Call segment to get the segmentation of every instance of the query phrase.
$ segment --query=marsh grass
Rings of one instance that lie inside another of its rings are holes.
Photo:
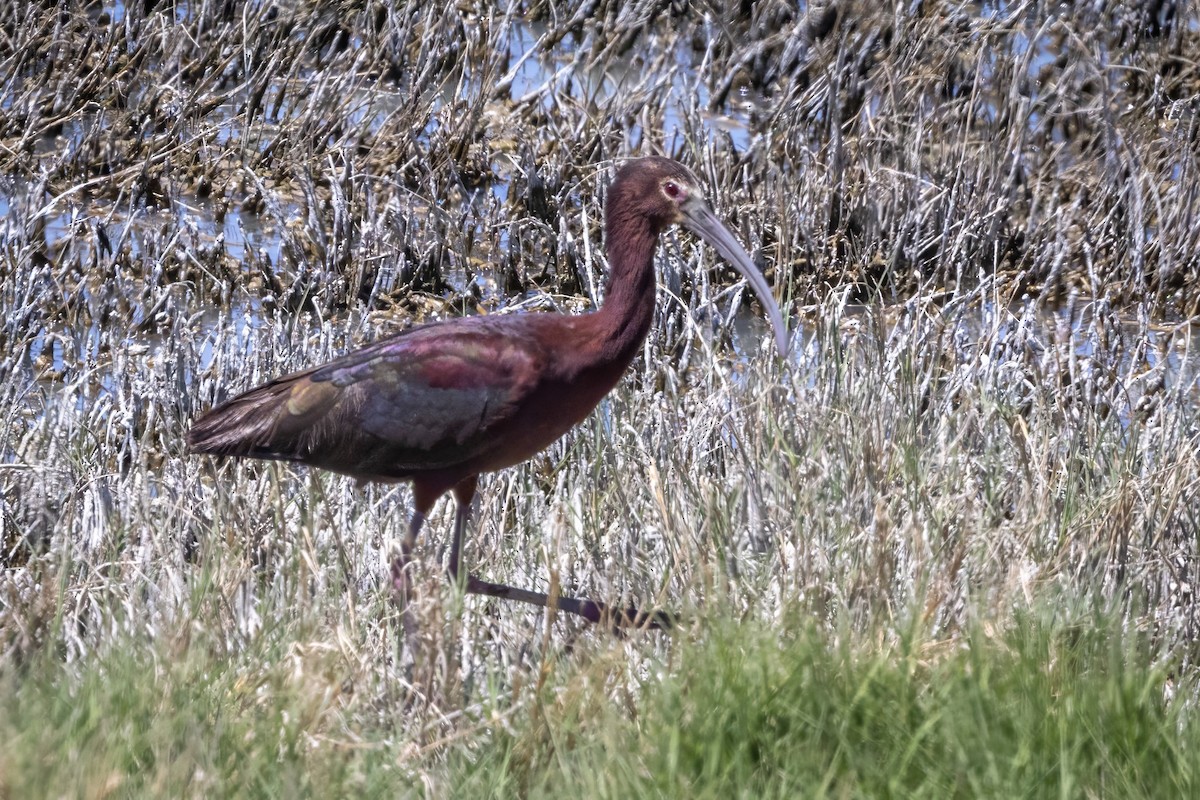
[[[612,795],[1186,795],[1195,784],[1198,500],[1195,198],[1193,20],[1096,3],[1048,15],[1035,3],[933,17],[848,3],[798,16],[787,3],[756,3],[749,18],[663,3],[597,3],[585,18],[562,6],[198,4],[168,10],[134,3],[117,19],[95,8],[4,9],[0,341],[0,795]],[[659,148],[682,155],[711,187],[714,203],[771,274],[796,325],[792,360],[778,364],[725,275],[684,235],[663,237],[659,319],[631,374],[581,427],[527,464],[484,479],[465,556],[489,580],[678,610],[682,630],[617,637],[490,599],[459,597],[442,576],[451,509],[435,508],[416,562],[418,637],[403,639],[383,582],[390,551],[406,523],[408,492],[282,465],[189,458],[181,447],[189,418],[222,397],[427,317],[480,311],[588,308],[602,293],[601,204],[611,160]]]

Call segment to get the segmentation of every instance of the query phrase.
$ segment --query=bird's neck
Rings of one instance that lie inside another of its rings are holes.
[[[607,231],[609,260],[609,275],[604,302],[595,315],[597,327],[597,346],[604,351],[606,358],[621,362],[622,368],[630,362],[645,339],[653,320],[656,296],[653,262],[658,236],[644,216],[608,219]]]

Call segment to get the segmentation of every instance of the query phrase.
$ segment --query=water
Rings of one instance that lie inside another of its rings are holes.
[[[156,260],[164,230],[184,231],[177,245],[195,258],[199,249],[215,248],[249,275],[262,264],[277,267],[285,261],[280,226],[304,221],[305,207],[299,198],[274,197],[264,214],[234,203],[221,210],[218,190],[211,199],[175,194],[166,209],[104,196],[102,178],[49,194],[47,187],[12,176],[0,179],[0,214],[6,221],[35,219],[49,254],[86,228],[128,250],[133,259]],[[1061,308],[1000,308],[981,302],[938,323],[950,328],[957,356],[966,363],[998,358],[1011,343],[1067,353],[1080,365],[1103,363],[1129,383],[1127,408],[1136,405],[1143,385],[1160,379],[1166,388],[1194,398],[1197,384],[1196,327],[1131,320],[1098,324],[1096,311],[1070,304]],[[471,100],[496,88],[484,84],[489,78],[506,87],[511,102],[535,104],[550,116],[563,98],[576,98],[602,108],[644,80],[645,42],[600,67],[576,68],[575,53],[586,44],[569,35],[551,44],[546,28],[508,17],[509,72],[500,76],[477,74],[465,64],[463,81],[443,88],[442,106]],[[394,217],[411,225],[434,213],[461,218],[461,237],[476,253],[470,259],[449,242],[451,267],[444,275],[455,292],[489,306],[547,305],[545,295],[506,297],[502,280],[486,267],[490,247],[503,254],[508,248],[508,227],[486,232],[474,220],[503,218],[509,199],[511,164],[492,163],[496,176],[454,203],[433,207],[417,196],[396,207]],[[656,110],[662,129],[653,133],[671,148],[699,133],[741,151],[749,146],[749,116],[767,105],[752,94],[737,95],[724,115],[710,112],[707,85],[697,77],[697,64],[709,56],[673,38],[662,107]],[[94,320],[77,328],[50,321],[24,342],[24,362],[56,378],[100,362],[110,348],[165,356],[163,341],[176,329],[160,324],[139,331],[160,303],[133,299],[129,308],[130,326],[104,329]],[[203,310],[189,334],[203,342],[188,375],[209,370],[221,347],[247,351],[260,346],[272,312],[248,292],[231,297],[223,312]],[[703,318],[700,328],[730,339],[736,366],[758,359],[769,336],[762,320],[728,297],[691,313]],[[823,338],[824,321],[792,317],[794,366],[802,370],[863,330],[867,311],[847,308],[838,312],[845,326],[836,339]],[[347,106],[348,123],[379,131],[407,98],[382,82],[368,90],[358,90]],[[291,326],[305,336],[324,336],[325,345],[305,357],[336,355],[332,342],[361,337],[373,329],[369,316],[350,310],[338,335],[329,334],[330,320],[294,320]],[[71,153],[107,122],[101,114],[66,121],[60,133],[37,144],[39,154]],[[1031,80],[1054,56],[1046,36],[1017,30],[1011,47],[1028,52],[1027,75]],[[213,141],[223,146],[238,138],[238,107],[246,97],[237,94],[211,114]],[[275,109],[271,125],[279,124],[308,98],[293,91]],[[391,260],[379,266],[376,285],[387,291],[398,282],[399,267]],[[206,301],[188,295],[171,299],[170,314],[201,308]],[[874,330],[886,340],[897,335],[898,325],[913,324],[901,310],[893,314],[900,322]],[[650,137],[636,120],[626,135],[638,140]],[[116,24],[125,16],[120,2],[107,10]],[[1007,13],[1000,4],[982,4],[983,11],[998,16]],[[427,144],[435,131],[429,127],[414,134]],[[992,55],[985,51],[979,66],[986,74]],[[299,76],[319,86],[320,73]],[[271,139],[264,135],[255,140],[257,152]],[[105,392],[112,383],[102,378],[97,385]],[[85,281],[80,288],[86,299],[91,289]],[[0,236],[16,236],[9,227]]]

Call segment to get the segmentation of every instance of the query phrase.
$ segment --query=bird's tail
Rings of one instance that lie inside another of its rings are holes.
[[[311,429],[314,420],[324,416],[337,401],[340,391],[329,383],[311,381],[304,375],[295,375],[258,387],[208,411],[195,420],[187,434],[187,444],[189,452],[219,455],[285,459],[297,457],[303,434]]]

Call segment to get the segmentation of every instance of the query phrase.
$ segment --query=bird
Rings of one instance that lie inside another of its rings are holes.
[[[604,300],[589,313],[529,313],[470,316],[425,323],[378,340],[328,363],[278,378],[216,406],[194,420],[186,436],[190,453],[296,462],[351,476],[362,482],[411,482],[413,512],[390,567],[391,588],[399,606],[408,608],[408,565],[426,518],[439,497],[452,492],[456,506],[447,570],[450,581],[467,592],[553,608],[613,627],[670,628],[676,619],[665,611],[648,613],[581,598],[554,596],[462,575],[461,546],[480,475],[515,466],[540,452],[581,422],[617,384],[649,335],[656,304],[654,258],[659,235],[677,222],[700,236],[745,277],[770,319],[780,356],[787,357],[788,333],[767,281],[727,227],[711,211],[696,175],[678,161],[658,155],[623,162],[610,184],[604,213],[609,272]]]

